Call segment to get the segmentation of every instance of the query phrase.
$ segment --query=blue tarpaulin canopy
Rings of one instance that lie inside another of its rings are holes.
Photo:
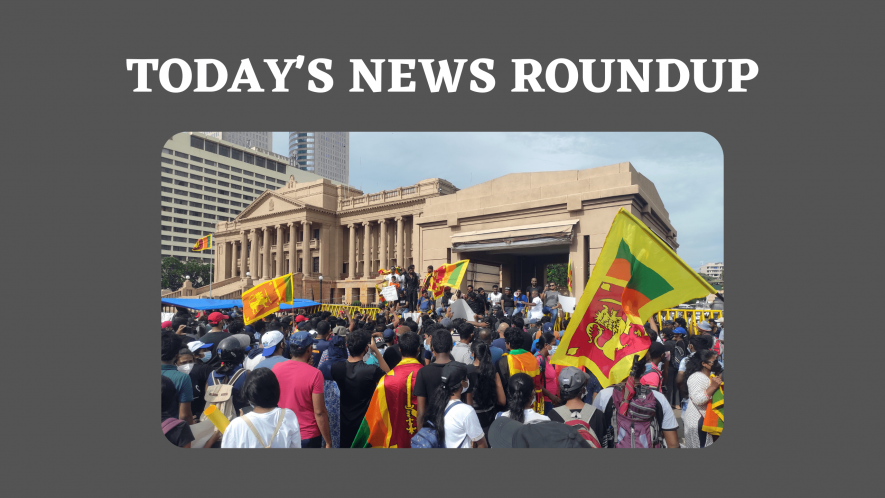
[[[195,310],[229,309],[235,306],[242,308],[242,300],[197,299],[190,298],[168,298],[160,300],[163,305],[178,306]],[[321,303],[303,299],[294,299],[292,305],[282,304],[281,309],[285,310],[309,307],[318,305]]]

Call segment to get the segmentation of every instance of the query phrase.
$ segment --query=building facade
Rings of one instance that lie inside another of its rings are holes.
[[[702,265],[699,269],[699,273],[712,277],[716,279],[721,279],[722,275],[724,271],[724,262],[719,262],[717,263],[709,263]]]
[[[225,141],[246,148],[257,147],[266,151],[272,151],[273,147],[272,132],[200,132],[212,138]]]
[[[196,132],[177,134],[164,144],[161,155],[161,257],[173,256],[181,260],[196,259],[209,262],[215,250],[196,252],[190,251],[197,239],[214,232],[217,222],[231,221],[265,191],[281,188],[293,174],[300,181],[317,181],[319,177],[310,173],[296,170],[288,165],[287,157],[254,148],[246,148]]]
[[[580,297],[615,215],[620,207],[629,210],[676,251],[676,233],[654,185],[627,162],[603,167],[581,170],[511,174],[462,190],[442,178],[427,179],[416,184],[370,194],[325,179],[301,183],[292,175],[284,187],[264,193],[232,220],[219,222],[216,233],[216,298],[236,298],[255,283],[291,272],[296,276],[296,297],[336,303],[376,303],[377,269],[413,264],[423,277],[426,268],[470,258],[471,264],[462,284],[525,287],[534,276],[544,283],[546,265],[574,261],[575,289]]]
[[[349,132],[289,132],[289,154],[293,161],[293,166],[306,171],[310,171],[322,177],[345,184],[349,184]]]

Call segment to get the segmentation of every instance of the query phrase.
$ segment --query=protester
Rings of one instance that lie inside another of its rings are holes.
[[[178,418],[191,426],[194,422],[191,406],[193,398],[193,389],[189,375],[180,371],[176,365],[176,361],[181,349],[181,337],[173,333],[166,332],[161,334],[161,374],[170,379],[174,384],[176,391],[176,404],[174,408]]]
[[[686,381],[688,377],[685,373],[686,372],[688,360],[694,355],[696,351],[711,349],[713,344],[713,336],[703,335],[698,336],[692,336],[689,342],[688,349],[689,354],[683,358],[679,364],[676,381],[681,397],[681,407],[684,413],[688,403],[688,391]]]
[[[503,294],[498,291],[498,285],[494,284],[492,287],[492,292],[488,294],[487,298],[490,305],[490,308],[494,308],[496,306],[500,306],[503,298]]]
[[[290,360],[277,363],[271,368],[280,385],[280,395],[279,406],[294,411],[299,425],[302,448],[319,448],[324,444],[324,448],[331,448],[331,438],[323,388],[323,376],[317,368],[311,366],[314,340],[307,331],[300,331],[293,334],[289,340]]]
[[[514,292],[514,299],[515,307],[513,311],[513,316],[520,313],[525,313],[526,307],[528,302],[528,298],[521,290],[517,288]]]
[[[539,338],[537,343],[538,351],[535,356],[538,361],[540,371],[541,389],[544,398],[544,414],[549,414],[553,407],[560,405],[557,376],[556,370],[554,365],[549,363],[550,350],[555,344],[555,340],[552,333],[546,332]]]
[[[249,405],[243,394],[242,389],[248,374],[242,364],[246,356],[245,349],[242,342],[238,337],[231,335],[220,342],[217,347],[218,365],[211,373],[207,382],[206,391],[207,408],[210,401],[228,420],[232,420],[238,416],[240,410]],[[230,394],[217,401],[212,401],[212,392],[222,385],[229,385],[231,390]],[[210,391],[210,387],[216,388]]]
[[[550,282],[547,290],[543,292],[543,298],[544,304],[543,311],[551,313],[551,323],[555,323],[561,306],[559,303],[559,296],[560,296],[555,283]]]
[[[451,356],[453,341],[451,334],[444,329],[437,329],[432,332],[431,341],[431,350],[433,358],[433,362],[426,365],[418,371],[415,393],[417,397],[418,415],[418,426],[423,428],[427,408],[429,400],[441,382],[443,367],[448,363],[454,361]],[[476,382],[470,382],[468,377],[468,387],[464,392],[465,400],[472,404],[473,390]]]
[[[313,365],[318,366],[323,352],[328,348],[331,334],[331,326],[329,322],[322,320],[317,323],[315,327],[316,333],[313,355]]]
[[[414,265],[410,265],[406,274],[404,277],[404,287],[409,310],[417,310],[417,295],[419,284],[420,284],[418,275],[414,272]]]
[[[194,357],[194,365],[188,374],[190,378],[193,390],[193,399],[191,403],[191,408],[194,419],[199,420],[205,407],[205,394],[204,389],[212,370],[208,363],[211,358],[211,350],[212,344],[206,344],[200,341],[193,341],[187,344],[188,349]]]
[[[473,363],[473,357],[471,356],[470,345],[473,340],[473,336],[475,329],[474,325],[465,322],[460,324],[458,330],[459,342],[454,345],[451,354],[452,359],[466,365]]]
[[[423,291],[420,298],[417,303],[419,311],[423,313],[427,313],[431,311],[434,303],[433,302],[428,291]]]
[[[331,375],[339,387],[340,393],[340,447],[349,448],[352,444],[364,417],[378,381],[389,369],[369,333],[364,330],[355,330],[347,335],[346,343],[350,356],[347,361],[334,364],[330,369]],[[369,352],[378,361],[378,365],[369,365],[361,358]],[[414,274],[414,268],[410,266],[410,271]]]
[[[647,356],[649,360],[646,364],[646,369],[640,380],[641,384],[646,385],[664,394],[664,383],[666,372],[668,369],[666,362],[663,362],[666,351],[666,346],[657,342],[653,342],[648,349]],[[657,365],[662,363],[664,364],[664,371]]]
[[[290,354],[289,345],[280,331],[271,331],[265,333],[261,339],[262,352],[261,353],[263,359],[255,366],[255,369],[264,368],[272,369],[277,364],[287,361]]]
[[[179,390],[174,383],[172,379],[165,375],[161,374],[161,427],[168,441],[178,447],[191,448],[191,442],[195,439],[189,426],[188,422],[179,419],[179,408],[178,410],[180,395]]]
[[[212,327],[209,332],[198,339],[205,344],[213,344],[210,351],[210,356],[209,365],[214,369],[219,365],[220,361],[217,355],[217,348],[221,341],[230,336],[231,334],[224,330],[230,317],[219,312],[213,312],[208,315],[208,324]]]
[[[346,361],[348,357],[346,346],[346,339],[347,329],[342,326],[336,326],[333,331],[329,346],[322,355],[318,368],[324,377],[324,400],[328,417],[332,448],[340,448],[340,391],[337,384],[331,376],[331,366],[337,363]]]
[[[427,420],[436,429],[438,442],[444,442],[444,448],[471,448],[475,446],[479,448],[488,448],[486,438],[476,413],[472,406],[460,400],[461,396],[468,388],[468,373],[465,365],[451,360],[440,369],[439,383],[433,391],[427,411]]]
[[[472,343],[471,347],[472,355],[475,359],[473,363],[476,373],[472,404],[478,417],[484,433],[488,434],[488,428],[494,420],[497,412],[496,406],[506,406],[506,396],[500,376],[495,367],[488,343],[482,340],[477,340]]]
[[[543,310],[543,301],[541,300],[537,291],[532,291],[532,301],[531,299],[532,306],[529,311],[529,318],[528,323],[533,324],[539,322],[544,317]]]
[[[395,368],[403,358],[401,347],[397,342],[399,336],[400,339],[402,335],[407,332],[412,332],[410,328],[406,327],[397,327],[398,330],[403,329],[399,335],[392,329],[386,329],[383,333],[383,339],[386,345],[382,355],[383,359],[391,370]]]
[[[555,422],[565,423],[571,420],[581,420],[587,424],[588,431],[601,443],[602,436],[605,432],[607,425],[602,411],[585,402],[584,399],[587,395],[587,386],[592,376],[578,368],[570,366],[563,368],[558,377],[557,382],[559,389],[560,398],[563,404],[548,413],[548,417]]]
[[[484,315],[485,311],[485,304],[481,300],[477,294],[473,292],[469,292],[467,295],[468,306],[469,306],[474,316],[474,319]]]
[[[280,385],[275,374],[269,368],[258,368],[250,374],[243,388],[244,395],[253,409],[230,423],[224,433],[221,448],[300,448],[302,442],[297,417],[292,410],[278,407],[281,394]],[[283,336],[277,330],[266,334],[277,333]]]
[[[492,340],[492,334],[490,330],[486,328],[482,328],[476,335],[477,337],[477,341],[485,342],[489,349],[491,357],[491,362],[492,366],[497,365],[498,362],[503,355],[506,345],[501,337],[501,341],[503,348],[495,346]],[[501,324],[506,327],[506,322]]]
[[[537,278],[531,278],[530,285],[526,287],[524,295],[528,296],[532,296],[533,292],[536,292],[540,296],[545,290],[543,286],[539,285]]]
[[[689,402],[687,408],[683,411],[682,418],[684,424],[685,444],[687,448],[699,448],[711,446],[714,439],[701,429],[706,407],[712,396],[722,383],[721,368],[717,360],[715,351],[705,349],[699,351],[689,359],[686,371]],[[716,376],[711,377],[711,373]]]
[[[550,421],[549,417],[539,414],[533,409],[536,405],[536,401],[534,389],[534,383],[532,377],[524,373],[516,373],[509,378],[508,383],[508,410],[497,415],[499,416],[508,417],[519,422],[525,423],[529,423],[537,421]]]

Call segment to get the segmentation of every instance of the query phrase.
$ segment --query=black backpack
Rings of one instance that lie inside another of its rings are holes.
[[[685,350],[679,345],[678,341],[674,346],[673,354],[671,354],[670,366],[676,371],[677,371],[682,360],[686,355]]]

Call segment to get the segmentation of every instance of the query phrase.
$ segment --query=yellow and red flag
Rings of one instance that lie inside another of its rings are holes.
[[[211,249],[212,243],[212,236],[211,234],[199,239],[198,239],[195,245],[193,246],[192,251],[201,251]]]
[[[432,292],[433,299],[439,299],[444,293],[445,287],[449,287],[453,289],[459,288],[462,280],[467,271],[469,260],[462,260],[455,263],[442,265],[433,272],[432,277],[429,281],[428,289]]]
[[[398,365],[380,379],[377,385],[363,421],[352,444],[351,448],[410,448],[411,439],[417,432],[417,398],[414,391],[418,371],[422,366],[416,359],[404,357]]]
[[[510,376],[520,373],[524,373],[532,377],[535,395],[534,405],[533,409],[540,414],[544,414],[544,403],[541,388],[540,365],[538,359],[531,353],[523,349],[510,350],[506,357],[509,369]]]
[[[292,273],[261,283],[244,292],[242,296],[244,324],[248,325],[266,316],[279,310],[282,303],[293,304],[293,292]]]
[[[721,436],[724,428],[724,381],[713,394],[710,401],[708,402],[702,426],[703,431],[714,435]]]
[[[571,258],[568,263],[567,276],[567,283],[568,291],[570,296],[574,296],[573,289],[573,264]]]
[[[622,208],[617,213],[592,273],[561,342],[550,363],[588,368],[596,376],[603,388],[622,381],[628,376],[634,355],[644,356],[651,343],[642,325],[653,313],[714,292],[713,288],[693,270],[662,240],[634,216]]]

